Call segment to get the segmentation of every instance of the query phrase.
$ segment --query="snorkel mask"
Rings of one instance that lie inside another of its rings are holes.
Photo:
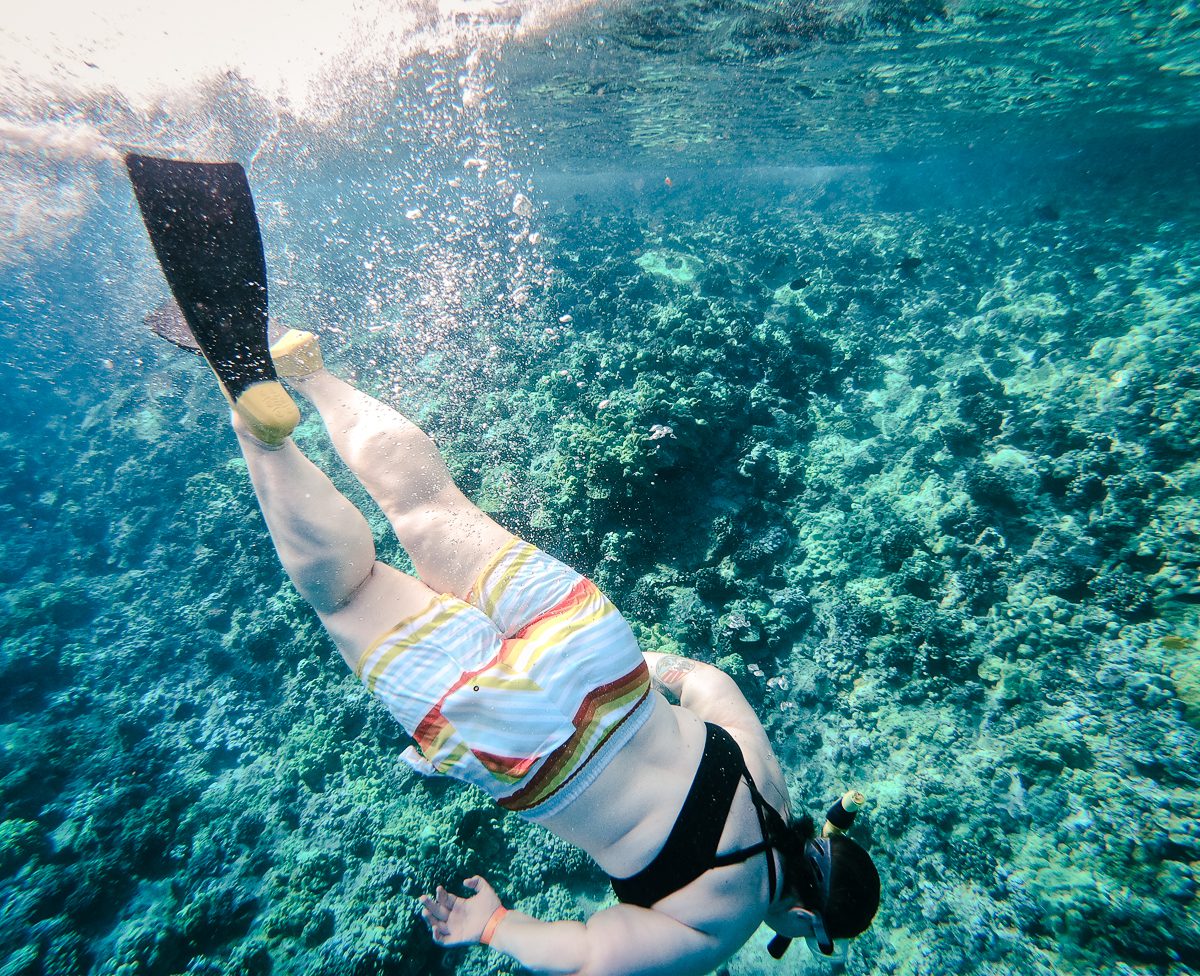
[[[832,869],[832,853],[829,837],[843,833],[851,827],[857,813],[865,803],[865,797],[860,791],[850,790],[828,809],[820,838],[811,839],[804,845],[803,858],[813,879],[816,904],[803,906],[811,913],[813,936],[806,939],[810,949],[824,956],[843,959],[845,955],[845,944],[838,946],[828,935],[825,927],[824,912],[829,900]],[[777,960],[781,959],[793,940],[787,936],[777,935],[768,944],[768,953]]]

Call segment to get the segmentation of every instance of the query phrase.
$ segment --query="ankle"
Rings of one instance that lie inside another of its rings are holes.
[[[274,453],[283,449],[291,438],[286,438],[274,443],[266,441],[255,435],[243,418],[239,416],[236,410],[231,409],[230,414],[233,429],[243,450],[250,450]]]
[[[240,393],[233,405],[233,410],[245,425],[248,432],[256,439],[268,445],[280,445],[288,438],[300,421],[300,413],[293,400],[277,380],[255,383]]]
[[[286,381],[289,386],[301,391],[306,387],[314,385],[321,385],[321,383],[332,375],[324,366],[300,377],[287,377]]]
[[[342,382],[337,376],[323,367],[301,378],[288,378],[285,383],[307,402],[319,407],[324,400],[333,395]]]

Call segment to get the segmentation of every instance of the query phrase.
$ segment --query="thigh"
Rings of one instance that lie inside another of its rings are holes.
[[[333,611],[319,613],[321,621],[348,665],[355,669],[364,651],[383,633],[399,621],[419,613],[438,595],[422,582],[384,563],[376,561],[367,577],[346,602]]]
[[[449,594],[470,602],[467,595],[497,552],[515,537],[479,509],[453,483],[447,483],[436,495],[420,503],[402,507],[385,503],[381,505],[401,543],[409,555],[420,580],[436,592]]]

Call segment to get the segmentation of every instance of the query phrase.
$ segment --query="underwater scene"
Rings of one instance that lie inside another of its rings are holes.
[[[242,163],[255,193],[275,322],[316,332],[330,369],[413,418],[434,437],[463,491],[497,521],[589,576],[629,620],[643,649],[683,655],[727,670],[755,709],[784,768],[794,810],[818,815],[849,788],[868,798],[853,830],[883,877],[880,915],[838,964],[799,946],[776,962],[763,927],[719,974],[1157,974],[1200,972],[1200,5],[1188,0],[1110,3],[1057,0],[659,0],[619,3],[499,0],[173,5],[124,0],[94,8],[9,11],[0,36],[0,976],[518,974],[515,960],[485,947],[443,949],[432,940],[416,897],[482,873],[509,907],[543,919],[584,919],[615,899],[589,856],[458,782],[418,776],[398,759],[412,740],[347,667],[278,562],[229,424],[229,408],[203,362],[156,336],[147,321],[169,296],[121,161],[125,152]],[[337,458],[318,416],[306,407],[294,440],[368,516],[382,560],[410,568],[383,515]]]

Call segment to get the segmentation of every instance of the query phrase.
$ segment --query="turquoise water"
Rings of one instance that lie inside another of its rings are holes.
[[[1,75],[0,371],[0,973],[503,973],[512,966],[485,951],[433,947],[411,899],[436,884],[483,872],[509,904],[544,918],[587,916],[609,893],[587,858],[455,785],[413,778],[396,760],[407,738],[352,677],[276,563],[215,387],[195,360],[150,336],[141,319],[167,295],[113,147],[237,159],[247,165],[263,225],[275,317],[319,332],[331,366],[420,420],[437,438],[462,486],[498,519],[594,577],[634,624],[644,644],[722,664],[755,704],[790,776],[794,803],[815,813],[850,785],[871,797],[857,831],[885,876],[881,917],[851,952],[850,973],[1188,973],[1200,968],[1200,357],[1199,14],[1193,5],[743,3],[592,6],[447,5],[387,34],[393,11],[315,54],[289,35],[278,43],[304,70],[304,98],[248,46],[187,71],[188,21],[142,40],[176,47],[179,63],[133,77],[122,33],[70,48],[19,24],[2,43],[47,56]],[[296,438],[369,513],[384,558],[404,559],[309,417]],[[757,936],[722,972],[827,972],[800,947],[775,964]]]

